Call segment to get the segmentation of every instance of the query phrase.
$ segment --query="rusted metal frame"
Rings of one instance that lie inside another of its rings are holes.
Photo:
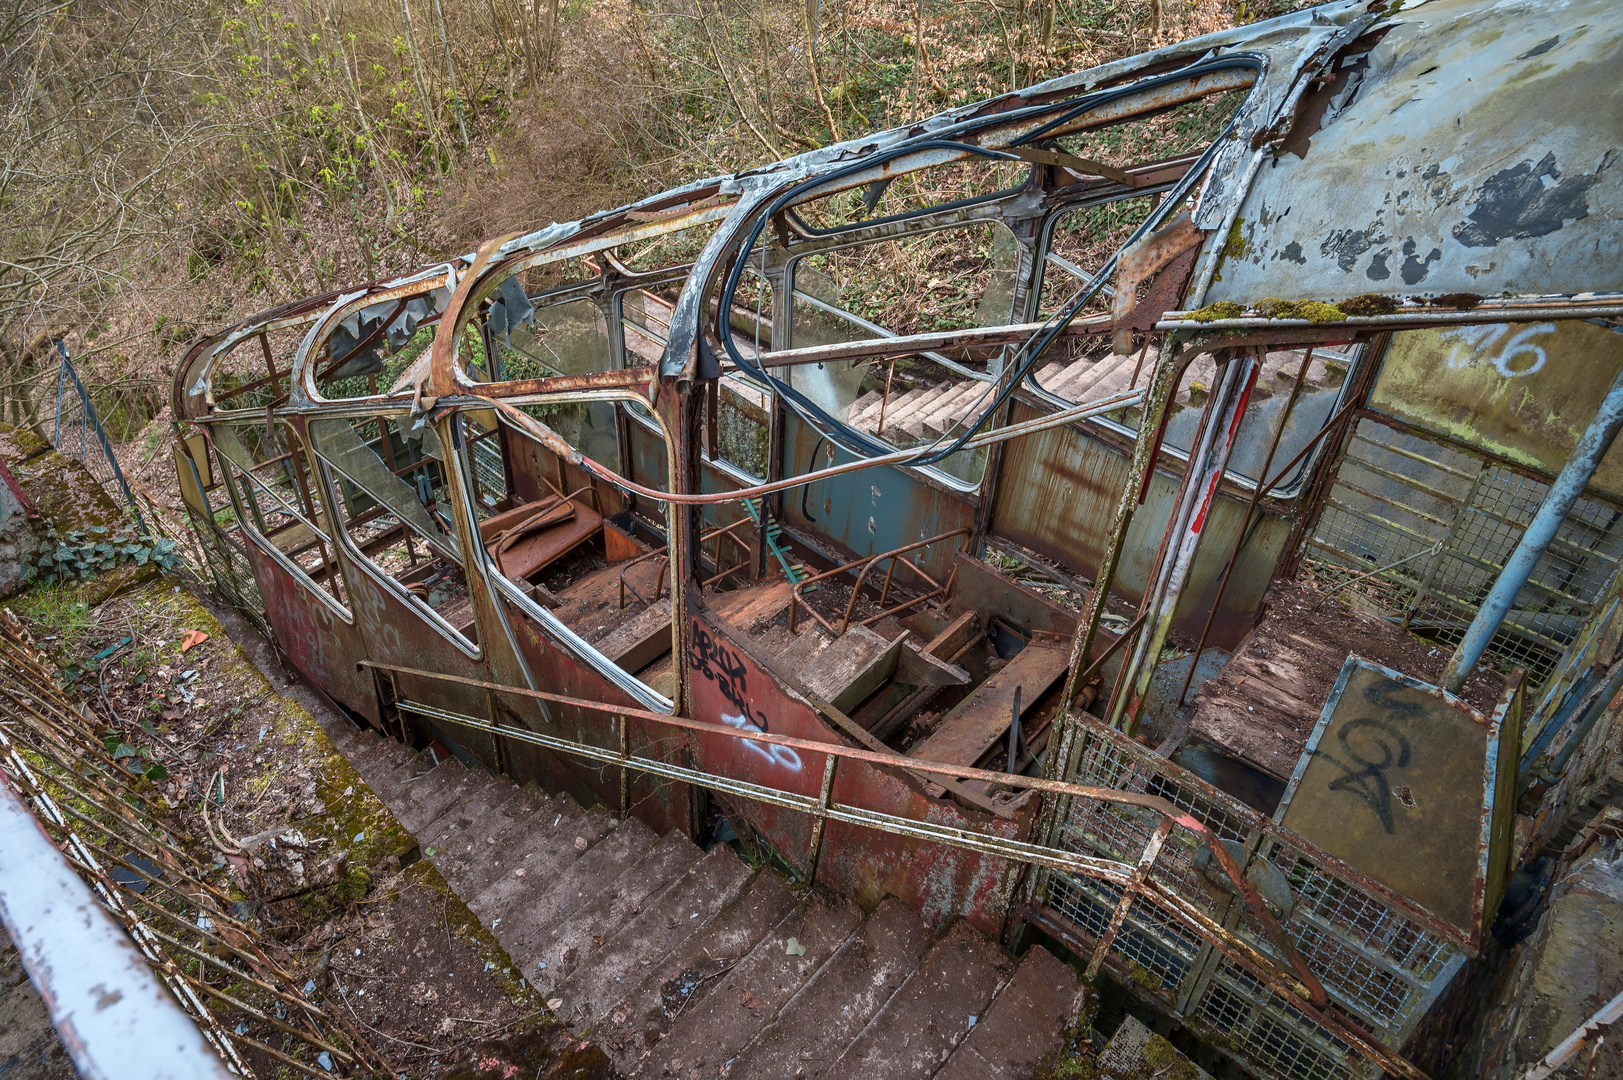
[[[645,604],[657,602],[664,593],[665,575],[662,570],[653,600],[645,599],[625,578],[626,570],[644,561],[668,558],[668,544],[622,563],[619,573],[619,606],[623,609],[625,605],[625,593],[628,587],[636,599]],[[746,524],[752,524],[748,518],[742,518],[732,523],[714,528],[702,534],[699,541],[700,545],[711,539],[717,539],[716,566],[720,567],[720,541],[724,534],[748,554],[748,546],[736,536],[734,530]],[[710,585],[748,566],[748,560],[702,582],[701,587]]]
[[[655,502],[682,505],[700,505],[738,501],[770,495],[838,475],[884,465],[908,466],[910,460],[922,457],[920,447],[852,461],[813,472],[738,489],[714,493],[663,491],[639,484],[584,455],[546,426],[500,398],[488,398],[477,394],[472,396],[479,407],[495,407],[524,433],[573,464],[627,493]],[[1141,392],[1133,390],[996,430],[966,442],[961,449],[970,450],[1024,436],[1135,405],[1144,398]]]
[[[1075,751],[1077,724],[1069,708],[1079,688],[1079,668],[1091,653],[1131,521],[1146,492],[1170,412],[1171,394],[1197,353],[1169,337],[1154,370],[1143,402],[1139,436],[1135,441],[1130,467],[1118,502],[1088,604],[1074,633],[1061,702],[1044,756],[1044,779],[1057,782],[1072,771],[1071,758]],[[1058,826],[1069,806],[1068,798],[1047,799],[1036,835],[1049,844],[1056,842]],[[1030,876],[1025,885],[1027,900],[1033,897],[1038,886],[1037,875]]]
[[[906,770],[1147,809],[1194,833],[1213,855],[1256,918],[1297,971],[1307,993],[1323,1001],[1323,988],[1302,962],[1290,942],[1217,837],[1207,826],[1161,797],[914,759],[909,759]],[[671,715],[446,674],[363,660],[357,666],[489,689],[690,731],[748,742],[776,744],[811,753],[832,754],[882,767],[897,768],[895,757],[833,743],[787,737],[766,732],[748,732]],[[629,758],[636,768],[741,794],[793,809],[808,810],[812,799],[650,759]],[[590,745],[504,726],[497,733],[618,765],[618,753]],[[937,839],[931,830],[961,840],[979,835],[931,823],[914,824],[892,816],[863,811],[868,820],[885,820],[893,826],[907,825],[907,829],[889,828],[922,839]],[[401,707],[477,727],[489,728],[489,721],[402,701]],[[1047,855],[1055,845],[1020,844],[1030,858],[1053,868],[1068,869]],[[829,816],[856,824],[865,824],[854,809],[835,803],[828,811]],[[1124,880],[1127,875],[1111,865],[1112,879]],[[999,852],[976,847],[992,855]]]
[[[462,279],[462,283],[441,315],[441,322],[459,326],[476,312],[478,304],[494,293],[503,281],[533,267],[606,250],[642,239],[680,231],[691,226],[725,219],[734,210],[731,203],[681,211],[680,215],[630,227],[608,222],[594,225],[537,250],[518,251],[502,256],[499,252],[510,242],[524,238],[518,233],[487,241]],[[466,379],[457,361],[456,342],[447,338],[445,349],[440,348],[440,334],[436,334],[431,373],[436,394],[443,397],[456,384],[466,391],[477,385]]]
[[[1350,458],[1360,469],[1418,492],[1427,497],[1450,505],[1469,505],[1469,497],[1464,499],[1423,483],[1416,479],[1390,470],[1361,458]],[[1507,521],[1508,524],[1521,524]]]
[[[1085,977],[1091,980],[1095,978],[1119,932],[1134,899],[1142,888],[1166,839],[1170,836],[1173,826],[1171,819],[1162,818],[1143,849],[1134,872],[1122,891],[1122,895],[1104,932],[1100,935],[1086,968]]]
[[[971,531],[967,526],[842,565],[795,583],[791,588],[790,632],[795,633],[795,612],[797,604],[803,605],[823,627],[836,636],[842,636],[849,628],[856,600],[869,570],[880,561],[891,560],[910,551],[932,545],[959,535],[968,536]],[[859,567],[860,569],[839,630],[825,619],[804,599],[803,592],[805,587],[850,571]],[[943,594],[946,588],[921,568],[908,563],[912,570],[932,586],[932,592],[901,606],[898,610],[905,609],[930,596]]]
[[[352,358],[359,355],[382,337],[392,323],[398,318],[408,302],[408,298],[400,298],[393,311],[379,322],[365,337],[341,357],[330,361],[325,369],[314,373],[313,378],[317,380],[328,378]]]
[[[619,774],[619,804],[618,808],[622,816],[628,815],[631,809],[630,794],[631,780],[629,734],[628,726],[629,720],[625,715],[617,716],[617,733],[621,763]]]
[[[1113,181],[1133,190],[1143,185],[1144,181],[1114,166],[1068,153],[1051,151],[1032,146],[1015,146],[1008,148],[1008,152],[1025,161],[1038,164],[1062,167],[1079,176],[1096,176]]]
[[[1047,323],[1024,323],[1000,326],[874,338],[765,352],[758,359],[758,365],[766,369],[843,361],[887,359],[930,352],[953,353],[967,353],[995,352],[1010,344],[1024,344],[1047,327]],[[1066,326],[1058,338],[1104,334],[1109,331],[1110,315],[1078,317]]]
[[[1377,503],[1400,510],[1430,523],[1446,529],[1452,524],[1451,519],[1443,518],[1370,490],[1341,476],[1337,480],[1337,486],[1367,498]]]
[[[1309,347],[1305,352],[1287,402],[1280,414],[1279,426],[1272,439],[1262,467],[1258,471],[1258,480],[1228,559],[1219,577],[1218,590],[1201,632],[1178,697],[1178,706],[1182,707],[1196,671],[1212,626],[1225,595],[1241,550],[1250,533],[1251,525],[1259,503],[1266,492],[1274,489],[1279,479],[1303,457],[1300,451],[1272,482],[1268,482],[1269,471],[1299,396],[1313,358],[1313,348]],[[1308,443],[1309,448],[1318,444],[1317,436]]]
[[[1132,658],[1123,665],[1123,673],[1134,667],[1133,680],[1124,694],[1109,704],[1111,722],[1121,721],[1130,735],[1135,733],[1147,704],[1151,683],[1163,645],[1170,633],[1176,610],[1206,534],[1206,527],[1262,365],[1260,355],[1243,355],[1230,361],[1222,390],[1211,395],[1208,432],[1198,453],[1192,453],[1184,479],[1188,500],[1168,537],[1166,566],[1153,606],[1147,603],[1143,609],[1154,614],[1141,634]]]
[[[825,757],[825,766],[820,789],[813,815],[805,879],[808,886],[815,885],[826,825],[832,801],[833,787],[840,757],[828,753]]]
[[[1426,467],[1440,471],[1464,480],[1473,480],[1480,474],[1467,472],[1419,453],[1391,443],[1381,443],[1355,430],[1349,437],[1349,442],[1359,442],[1385,452],[1411,460]],[[1371,414],[1370,410],[1360,409],[1360,417],[1373,419],[1377,414]],[[1482,461],[1480,455],[1473,455],[1475,460]]]
[[[340,584],[332,557],[328,551],[327,544],[331,541],[319,529],[315,529],[316,543],[321,557],[328,588],[336,601],[347,606],[346,598],[340,593]],[[290,450],[289,454],[299,491],[313,528],[317,518],[305,471],[305,462],[302,454]],[[302,442],[298,447],[302,451]]]
[[[642,366],[598,371],[575,375],[550,376],[531,379],[477,384],[477,393],[483,396],[504,397],[611,389],[631,389],[646,393],[646,388],[657,376],[656,369],[650,366]]]

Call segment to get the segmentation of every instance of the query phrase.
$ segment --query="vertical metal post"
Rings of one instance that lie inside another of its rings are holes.
[[[1182,706],[1194,677],[1216,615],[1224,597],[1241,550],[1250,531],[1251,522],[1261,500],[1269,489],[1269,472],[1290,418],[1298,399],[1312,360],[1314,348],[1308,347],[1293,384],[1290,396],[1280,415],[1279,425],[1273,436],[1264,462],[1255,479],[1256,485],[1230,555],[1220,578],[1217,593],[1204,625],[1187,674],[1180,690],[1178,705]]]
[[[839,760],[838,755],[831,753],[826,756],[824,772],[817,810],[815,814],[810,841],[806,882],[808,886],[815,884],[821,849],[825,831],[827,810],[831,804],[833,783]]]
[[[1132,735],[1146,704],[1160,652],[1169,635],[1176,608],[1193,567],[1227,463],[1245,415],[1258,370],[1256,357],[1248,354],[1231,361],[1229,376],[1222,381],[1221,400],[1211,415],[1210,430],[1197,455],[1192,453],[1185,477],[1187,491],[1165,553],[1163,567],[1153,602],[1144,606],[1149,617],[1135,652],[1127,662],[1134,675],[1108,709],[1110,722]]]
[[[622,817],[630,813],[630,794],[631,774],[628,766],[629,758],[629,742],[628,719],[623,713],[618,715],[618,730],[619,752],[621,762],[619,780],[619,807]]]
[[[1086,978],[1090,980],[1096,977],[1119,931],[1132,904],[1148,875],[1163,845],[1170,835],[1174,825],[1170,818],[1162,818],[1143,850],[1132,877],[1124,887],[1122,896],[1113,913],[1110,923],[1099,938],[1086,970]]]
[[[1534,569],[1595,472],[1623,424],[1623,371],[1617,375],[1590,423],[1519,542],[1449,662],[1441,684],[1451,692],[1458,692],[1481,658]]]

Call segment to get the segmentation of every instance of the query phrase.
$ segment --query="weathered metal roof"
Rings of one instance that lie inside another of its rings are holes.
[[[1277,149],[1266,149],[1232,228],[1208,241],[1226,250],[1203,302],[1227,300],[1244,303],[1272,297],[1334,301],[1373,292],[1397,296],[1574,294],[1623,290],[1619,221],[1623,200],[1623,6],[1611,0],[1419,0],[1379,20],[1337,59],[1334,70],[1305,95],[1295,122]]]

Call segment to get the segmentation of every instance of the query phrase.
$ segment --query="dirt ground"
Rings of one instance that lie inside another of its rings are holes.
[[[109,748],[151,793],[161,795],[174,811],[172,825],[210,845],[215,880],[240,895],[263,931],[263,943],[301,982],[314,981],[331,1008],[343,1008],[400,1076],[435,1077],[478,1066],[472,1048],[509,1034],[517,1036],[541,1070],[511,1076],[547,1075],[571,1056],[540,997],[521,979],[507,956],[335,748],[310,713],[270,684],[210,613],[172,578],[162,578],[92,608],[77,587],[34,590],[11,604],[62,671],[62,679],[103,726]]]

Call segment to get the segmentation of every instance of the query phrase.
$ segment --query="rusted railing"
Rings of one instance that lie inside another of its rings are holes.
[[[272,1063],[279,1073],[322,1080],[335,1075],[396,1075],[359,1032],[323,1007],[276,959],[259,946],[255,927],[234,917],[232,897],[210,881],[191,840],[162,824],[163,808],[152,805],[136,786],[136,777],[112,760],[91,724],[56,685],[56,671],[33,651],[14,619],[0,615],[0,776],[28,805],[47,836],[111,914],[124,925],[139,952],[232,1071],[249,1078],[257,1074],[249,1057]]]
[[[663,594],[666,578],[665,568],[668,564],[668,546],[663,546],[622,563],[618,574],[619,588],[618,606],[622,609],[626,606],[626,593],[629,588],[634,597],[645,604],[656,603]],[[700,547],[712,539],[716,540],[715,566],[718,572],[701,583],[701,587],[709,586],[749,567],[750,548],[747,542],[739,539],[734,530],[754,523],[748,518],[742,518],[732,523],[703,532],[699,540]],[[651,600],[643,597],[627,580],[626,574],[633,566],[655,559],[662,564],[654,596]],[[745,553],[745,559],[723,570],[721,564],[722,538],[729,539]]]
[[[1106,935],[1100,935],[1090,955],[1089,970],[1097,973],[1135,906],[1152,908],[1156,917],[1212,944],[1229,964],[1391,1075],[1424,1080],[1426,1075],[1329,1006],[1326,991],[1215,832],[1178,805],[1158,796],[938,763],[831,743],[737,729],[625,706],[407,667],[362,661],[359,667],[478,688],[587,710],[616,718],[616,750],[398,698],[398,707],[422,716],[582,758],[620,770],[621,808],[629,807],[631,772],[640,772],[811,815],[813,827],[806,859],[808,880],[814,878],[826,821],[834,821],[1002,858],[1030,867],[1098,882],[1119,893]],[[1106,857],[843,804],[832,798],[839,764],[849,761],[918,774],[1006,786],[1152,815],[1158,821],[1152,836],[1132,856]],[[822,781],[817,795],[802,795],[631,752],[630,726],[633,721],[654,727],[783,747],[790,751],[825,755]],[[1168,875],[1155,873],[1157,862],[1173,837],[1182,837],[1180,851],[1202,847],[1228,887],[1245,902],[1245,924],[1257,928],[1267,947],[1259,948],[1179,892]]]
[[[858,597],[869,573],[875,566],[888,559],[890,563],[878,601],[881,610],[876,614],[860,621],[859,625],[867,626],[939,596],[944,596],[950,589],[957,571],[955,566],[944,585],[915,563],[899,558],[907,553],[958,536],[969,536],[971,529],[961,528],[839,566],[801,581],[792,586],[789,629],[795,633],[797,608],[802,605],[823,627],[836,636],[843,635],[850,627]],[[807,586],[860,568],[838,629],[812,606],[802,595]],[[888,609],[884,608],[891,586],[898,561],[930,585],[930,590]]]

